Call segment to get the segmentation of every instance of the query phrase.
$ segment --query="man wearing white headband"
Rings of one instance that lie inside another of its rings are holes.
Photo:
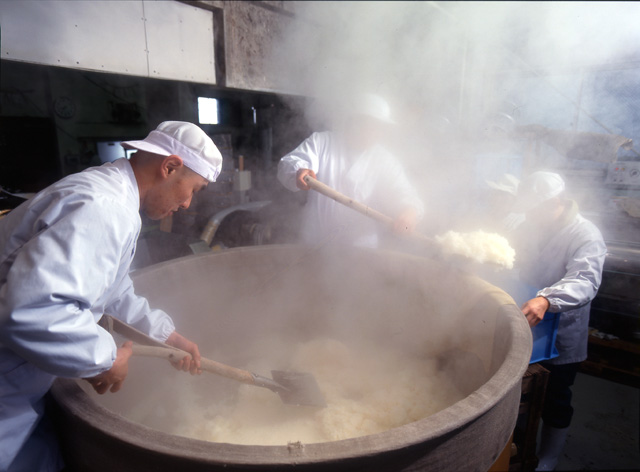
[[[563,449],[573,412],[571,404],[571,389],[580,363],[587,358],[588,333],[590,305],[601,283],[603,266],[607,250],[601,233],[597,227],[579,214],[576,202],[565,198],[565,181],[556,173],[538,171],[523,179],[518,188],[516,205],[526,214],[526,220],[518,229],[520,243],[516,244],[517,262],[520,267],[520,280],[536,289],[535,297],[525,302],[521,308],[530,325],[534,326],[544,319],[546,313],[560,313],[556,342],[559,356],[542,363],[550,372],[542,414],[543,425],[540,446],[538,470],[553,470]]]
[[[383,98],[374,94],[362,93],[353,98],[345,129],[314,133],[287,155],[281,158],[278,167],[278,179],[289,191],[310,190],[304,179],[308,175],[352,198],[394,218],[393,230],[397,233],[411,233],[424,212],[423,204],[396,158],[381,145],[383,136],[390,125],[394,124],[389,106]],[[336,242],[372,247],[377,247],[379,243],[379,226],[372,220],[316,192],[310,192],[307,197],[302,226],[302,242],[315,245],[330,236]]]
[[[221,170],[222,156],[210,137],[197,126],[191,123],[176,121],[167,121],[162,123],[143,140],[122,142],[122,146],[126,149],[134,149],[165,157],[173,155],[178,156],[182,161],[184,165],[210,182],[214,183]]]
[[[68,176],[45,189],[0,219],[0,471],[22,470],[56,471],[62,468],[55,437],[48,431],[44,397],[56,377],[85,378],[99,394],[120,389],[127,373],[128,360],[132,353],[130,341],[118,348],[111,335],[96,323],[105,312],[117,317],[157,339],[192,354],[173,365],[193,374],[201,373],[198,345],[177,333],[171,318],[163,311],[150,308],[146,299],[135,295],[129,273],[141,227],[140,210],[152,219],[160,219],[189,205],[194,194],[215,180],[220,171],[222,158],[212,141],[201,129],[190,123],[171,121],[162,123],[143,140],[123,143],[124,147],[138,150],[129,160],[121,159]]]

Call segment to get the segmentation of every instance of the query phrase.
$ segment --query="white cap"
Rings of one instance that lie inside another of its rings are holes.
[[[395,123],[391,118],[391,110],[387,102],[381,97],[377,95],[369,93],[363,93],[356,96],[353,102],[353,107],[352,112],[355,114],[365,115],[386,123],[395,124]]]
[[[185,166],[205,178],[210,182],[214,182],[220,173],[222,165],[222,156],[210,137],[200,128],[194,124],[188,122],[174,121],[164,121],[143,140],[122,142],[121,145],[126,149],[135,149],[165,156],[175,155],[181,158]]]
[[[487,185],[491,188],[496,190],[505,192],[511,194],[515,196],[517,195],[518,188],[520,181],[518,178],[511,174],[505,172],[498,181],[486,181]]]
[[[565,189],[565,183],[559,174],[549,172],[539,171],[531,174],[520,182],[518,191],[516,207],[524,212],[531,210],[544,202],[561,194]]]

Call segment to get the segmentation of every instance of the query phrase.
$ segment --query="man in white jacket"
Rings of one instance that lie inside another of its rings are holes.
[[[123,159],[68,176],[40,192],[0,220],[0,471],[58,471],[62,466],[55,438],[49,430],[44,412],[44,397],[56,377],[86,378],[98,393],[119,390],[126,376],[131,347],[130,341],[118,349],[111,335],[96,324],[105,312],[117,317],[157,339],[192,354],[173,365],[193,374],[200,373],[200,356],[197,345],[176,332],[171,318],[164,311],[151,309],[146,299],[135,295],[129,273],[141,227],[140,210],[152,219],[160,219],[190,204],[193,194],[215,180],[220,171],[222,157],[210,138],[198,127],[188,122],[163,122],[143,140],[123,143],[124,148],[139,150],[129,160]]]
[[[562,451],[573,414],[571,403],[571,389],[580,363],[587,358],[588,331],[591,302],[596,295],[602,279],[602,271],[607,249],[601,233],[597,227],[578,213],[577,203],[564,197],[565,183],[559,175],[551,172],[535,172],[522,180],[519,186],[517,206],[526,213],[526,219],[518,229],[519,241],[516,245],[517,264],[520,268],[520,280],[538,290],[536,296],[523,304],[522,310],[530,325],[534,326],[544,319],[545,313],[560,313],[556,344],[560,356],[542,363],[550,372],[542,416],[543,424],[539,456],[539,470],[553,470]]]
[[[385,127],[392,123],[389,106],[380,96],[369,94],[363,94],[356,98],[346,128],[335,132],[316,132],[280,160],[278,167],[278,179],[287,189],[294,191],[311,189],[304,181],[305,176],[309,175],[353,199],[394,218],[394,232],[401,233],[413,231],[424,211],[422,203],[415,190],[410,183],[401,165],[380,143]],[[309,192],[302,223],[302,243],[317,244],[329,238],[336,242],[377,248],[379,241],[379,223],[372,220],[316,192]]]

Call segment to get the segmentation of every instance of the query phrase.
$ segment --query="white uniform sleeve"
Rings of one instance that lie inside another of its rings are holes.
[[[127,275],[118,288],[114,298],[116,301],[105,308],[105,312],[112,315],[133,326],[143,332],[160,341],[164,342],[175,329],[174,323],[167,313],[161,310],[151,310],[146,298],[136,295],[130,277]]]
[[[594,298],[601,283],[602,271],[606,253],[606,244],[600,239],[592,239],[584,242],[575,250],[567,265],[566,275],[556,283],[539,291],[536,295],[546,297],[551,305],[549,311],[555,313],[577,308],[588,303]]]
[[[278,165],[278,172],[277,176],[280,182],[288,189],[292,191],[298,191],[296,184],[296,177],[298,169],[310,169],[317,173],[319,168],[319,157],[321,154],[321,149],[322,145],[319,133],[314,133],[290,153],[281,158]]]
[[[100,204],[95,201],[71,198],[64,201],[60,198],[51,200],[47,207],[39,209],[40,215],[33,223],[37,236],[30,239],[18,251],[14,262],[6,275],[6,281],[0,294],[0,314],[0,341],[26,360],[45,371],[57,376],[70,377],[90,377],[110,369],[116,356],[116,347],[112,336],[97,325],[91,308],[113,283],[123,249],[122,236],[126,222],[119,216],[118,209],[106,202]]]

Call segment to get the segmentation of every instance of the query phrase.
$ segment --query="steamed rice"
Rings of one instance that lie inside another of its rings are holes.
[[[511,270],[515,259],[515,251],[509,244],[506,238],[495,233],[489,233],[479,230],[467,233],[462,233],[450,231],[435,237],[437,243],[439,243],[444,252],[448,254],[455,254],[460,255],[481,263],[493,263]]]
[[[178,419],[167,432],[200,440],[249,445],[285,445],[295,443],[313,443],[333,441],[377,433],[425,418],[461,399],[463,396],[437,367],[436,361],[411,356],[372,345],[353,349],[336,340],[323,338],[300,344],[295,351],[289,370],[313,373],[325,397],[327,408],[288,405],[283,403],[278,395],[266,389],[241,384],[235,401],[226,405],[206,403],[206,397],[194,392],[185,395],[173,417]]]

